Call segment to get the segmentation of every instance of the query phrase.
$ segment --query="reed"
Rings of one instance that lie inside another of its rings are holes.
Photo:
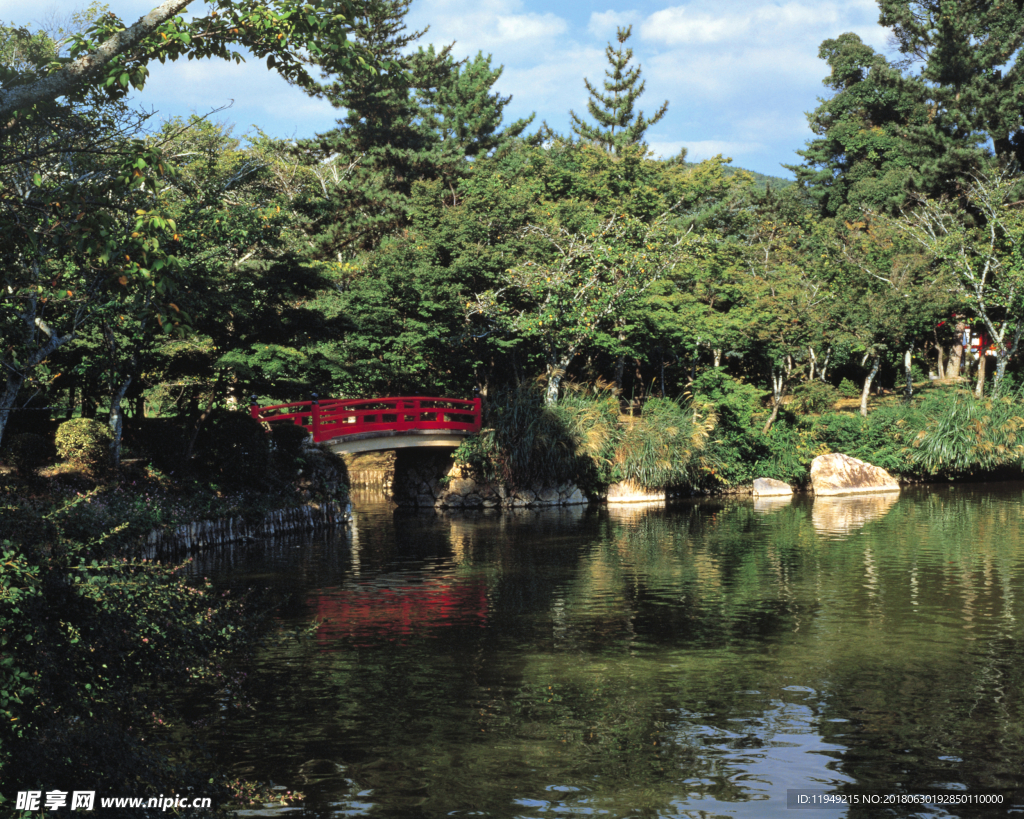
[[[1024,426],[1020,394],[978,398],[968,391],[956,390],[936,413],[927,419],[913,442],[912,462],[927,473],[935,475],[949,475],[1024,465],[1024,437],[1020,434]]]

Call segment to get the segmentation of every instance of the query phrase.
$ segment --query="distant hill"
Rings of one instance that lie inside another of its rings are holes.
[[[756,189],[763,191],[770,185],[773,190],[779,190],[789,186],[795,184],[794,180],[762,174],[754,171],[746,170],[754,179]],[[731,166],[725,166],[724,170],[727,175],[731,175],[744,169]]]
[[[759,190],[764,192],[770,184],[773,190],[779,190],[789,186],[795,184],[794,180],[768,175],[730,165],[723,166],[724,172],[727,176],[742,171],[748,173],[753,177],[755,186]],[[684,162],[684,167],[695,167],[698,163],[688,162]]]

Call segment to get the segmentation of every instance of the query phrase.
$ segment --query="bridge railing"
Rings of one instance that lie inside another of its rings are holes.
[[[361,433],[422,430],[443,430],[475,432],[481,429],[481,401],[479,397],[471,400],[417,396],[367,399],[324,399],[263,407],[251,406],[251,414],[256,420],[272,424],[290,423],[303,427],[312,433],[315,443]]]

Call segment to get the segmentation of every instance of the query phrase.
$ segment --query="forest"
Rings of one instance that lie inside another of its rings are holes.
[[[1014,4],[879,0],[880,22],[891,31],[900,56],[889,60],[851,33],[838,33],[819,48],[826,67],[822,102],[808,114],[810,138],[788,167],[796,181],[769,179],[733,167],[726,156],[699,162],[653,156],[644,138],[672,101],[641,111],[644,82],[623,27],[608,46],[605,78],[584,79],[591,100],[564,135],[530,118],[506,123],[508,99],[494,90],[503,70],[484,54],[457,61],[449,48],[423,47],[404,23],[410,0],[342,2],[215,0],[187,19],[188,0],[168,0],[130,26],[96,3],[44,31],[0,20],[0,363],[0,450],[7,465],[28,476],[53,459],[57,425],[83,418],[104,429],[102,461],[151,460],[151,481],[211,477],[203,471],[203,430],[242,416],[250,403],[411,394],[484,397],[490,431],[459,450],[465,463],[516,479],[569,469],[590,486],[625,479],[698,491],[725,491],[763,475],[802,484],[815,454],[840,450],[916,480],[1021,473],[1019,346],[1024,323],[1022,68],[1024,13]],[[116,617],[162,641],[163,676],[193,679],[243,628],[206,621],[200,634],[164,619],[156,599],[191,612],[210,590],[193,589],[178,571],[126,561],[127,535],[83,520],[80,500],[40,516],[30,479],[4,500],[0,684],[1,760],[29,751],[40,770],[56,770],[90,744],[71,725],[84,714],[107,712],[124,768],[103,774],[118,782],[145,756],[119,709],[149,708],[131,693],[155,672],[105,624]],[[241,51],[338,109],[336,128],[298,141],[235,132],[214,113],[160,121],[128,101],[155,59],[242,59]],[[61,641],[90,668],[89,632],[122,660],[118,671],[72,674],[33,648],[42,639]],[[127,578],[123,593],[98,591],[111,578]],[[69,628],[67,601],[74,598],[82,620]],[[263,473],[237,461],[234,475]]]
[[[302,35],[317,43],[317,31],[288,33],[260,5],[226,3],[205,22],[170,16],[153,32],[167,50],[125,52],[105,77],[18,111],[13,96],[116,32],[122,24],[96,5],[53,32],[3,28],[5,115],[17,111],[3,132],[4,392],[0,415],[3,440],[73,416],[109,420],[118,453],[122,433],[139,442],[147,419],[173,419],[188,440],[212,408],[327,396],[480,393],[493,404],[524,385],[541,384],[549,407],[568,389],[601,384],[632,414],[651,398],[710,404],[747,448],[786,451],[764,440],[787,439],[842,397],[859,397],[862,417],[879,392],[913,398],[916,384],[969,382],[976,399],[1014,395],[1021,324],[1020,124],[1017,49],[1024,27],[1015,8],[964,7],[951,17],[931,3],[881,2],[880,22],[891,29],[903,57],[893,63],[848,32],[821,44],[827,97],[808,115],[811,137],[789,167],[797,182],[757,178],[720,157],[698,163],[652,157],[643,139],[669,102],[647,117],[638,109],[645,86],[623,27],[608,48],[604,81],[584,80],[591,100],[565,135],[530,120],[504,123],[505,98],[493,89],[502,72],[486,55],[455,61],[448,49],[422,48],[403,22],[409,3],[393,0],[359,7],[346,47],[298,59],[278,46]],[[144,85],[147,59],[229,54],[232,38],[339,111],[338,127],[305,140],[281,141],[257,131],[240,138],[214,114],[156,123],[125,102],[125,91]],[[724,483],[745,479],[737,452],[722,451]]]

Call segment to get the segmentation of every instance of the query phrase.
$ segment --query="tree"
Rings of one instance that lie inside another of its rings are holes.
[[[665,218],[649,225],[623,214],[594,225],[593,230],[576,232],[561,228],[533,224],[525,230],[538,236],[550,249],[546,257],[521,263],[507,270],[501,287],[481,293],[467,304],[467,314],[487,321],[501,331],[536,340],[542,349],[548,381],[546,399],[550,405],[557,401],[561,379],[576,356],[601,333],[612,329],[618,315],[640,300],[651,283],[677,262],[678,243],[665,228]]]
[[[611,42],[606,47],[606,57],[610,66],[605,72],[607,78],[603,83],[605,93],[601,93],[585,77],[584,82],[590,97],[587,108],[589,114],[596,121],[596,125],[589,124],[571,110],[572,131],[582,139],[597,144],[605,150],[618,154],[624,146],[642,144],[647,129],[661,120],[667,112],[668,101],[664,102],[650,119],[641,111],[634,112],[635,103],[645,90],[645,81],[640,80],[641,66],[628,67],[633,55],[632,49],[626,48],[625,44],[631,34],[631,26],[617,29],[618,49],[613,49]]]
[[[1020,178],[1003,169],[989,174],[977,173],[957,200],[920,198],[916,207],[890,223],[921,247],[934,265],[950,273],[957,297],[983,322],[994,349],[996,364],[993,392],[998,392],[1008,362],[1017,351],[1024,328],[1024,259],[1020,239],[1024,232],[1024,216],[1021,212]],[[980,398],[984,385],[984,359],[986,351],[982,349],[976,393]]]
[[[855,34],[846,33],[822,43],[818,56],[828,62],[830,72],[823,82],[835,93],[808,116],[809,125],[816,137],[797,153],[804,157],[804,164],[785,166],[794,172],[799,183],[808,188],[825,216],[855,221],[865,207],[878,211],[894,212],[905,203],[920,164],[921,148],[909,140],[908,125],[927,123],[928,112],[923,92],[916,86],[903,83],[898,71]]]
[[[410,224],[411,189],[416,181],[442,178],[451,183],[469,167],[466,158],[487,154],[522,133],[533,117],[501,128],[502,111],[511,99],[491,92],[502,70],[490,68],[490,58],[480,55],[463,65],[450,57],[451,45],[436,52],[433,47],[410,52],[410,48],[426,31],[407,32],[404,20],[411,0],[384,0],[371,5],[355,26],[355,37],[365,50],[392,68],[379,74],[346,72],[322,86],[326,98],[346,112],[336,128],[301,146],[328,161],[331,171],[323,202],[316,204],[316,223],[321,254],[331,257],[372,249],[388,235]]]
[[[2,310],[4,385],[0,406],[0,438],[20,389],[55,351],[73,339],[102,306],[140,291],[150,293],[151,319],[163,329],[183,326],[183,317],[171,296],[175,257],[167,252],[176,226],[162,208],[157,187],[165,166],[159,148],[131,138],[140,121],[120,101],[130,88],[144,86],[148,61],[209,56],[241,60],[229,47],[236,44],[249,48],[285,77],[308,88],[314,85],[305,67],[312,57],[341,71],[366,64],[345,36],[352,9],[342,2],[319,7],[287,0],[270,3],[215,1],[208,15],[188,22],[175,15],[189,5],[188,0],[168,0],[127,29],[111,13],[99,17],[86,32],[72,34],[68,57],[57,56],[58,46],[40,47],[38,39],[21,32],[5,38],[4,52],[18,55],[0,74],[0,250],[4,274]]]
[[[920,65],[920,73],[910,81],[927,92],[929,110],[926,122],[911,123],[911,137],[929,147],[930,167],[921,170],[952,180],[979,169],[979,161],[989,152],[984,143],[990,140],[996,156],[1024,164],[1024,56],[1024,16],[1019,3],[969,2],[965,0],[879,0],[879,24],[891,30],[907,65]]]
[[[3,129],[11,129],[33,106],[49,104],[62,97],[75,98],[93,88],[102,87],[114,98],[125,95],[130,86],[141,89],[148,74],[146,64],[155,59],[218,57],[240,62],[243,57],[229,48],[234,45],[246,48],[291,82],[309,89],[316,86],[306,67],[312,58],[337,70],[353,71],[370,65],[346,38],[356,8],[345,0],[333,0],[321,6],[292,0],[215,0],[206,4],[209,13],[186,21],[180,15],[194,0],[167,0],[126,28],[113,13],[97,19],[87,33],[75,35],[69,58],[50,64],[40,76],[30,75],[22,80],[5,76],[0,91],[0,120],[9,118]]]

